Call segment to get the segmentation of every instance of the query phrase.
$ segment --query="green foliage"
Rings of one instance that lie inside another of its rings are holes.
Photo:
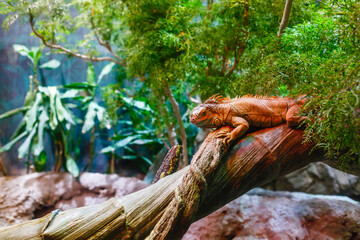
[[[87,78],[86,82],[77,83],[73,83],[63,86],[64,88],[68,89],[72,89],[76,95],[73,96],[79,103],[81,107],[80,108],[86,112],[81,132],[84,134],[91,130],[91,135],[89,145],[90,148],[89,171],[92,171],[92,164],[96,154],[95,152],[96,128],[97,128],[95,123],[96,119],[99,121],[98,128],[102,129],[105,128],[111,129],[111,124],[109,116],[105,108],[99,105],[95,97],[97,92],[100,88],[100,82],[102,81],[103,77],[110,73],[115,63],[110,63],[105,66],[102,70],[97,80],[95,72],[94,67],[91,63],[88,63],[87,74]],[[72,158],[68,158],[67,161],[66,166],[74,166],[74,161]],[[73,170],[73,167],[69,168]]]
[[[129,160],[136,161],[138,166],[145,172],[151,164],[155,154],[159,151],[163,144],[164,139],[161,133],[157,132],[157,130],[154,126],[153,110],[145,100],[146,98],[135,100],[134,97],[129,96],[130,90],[125,88],[121,88],[116,84],[103,88],[103,94],[105,101],[106,108],[112,121],[114,130],[115,131],[111,139],[111,144],[101,150],[102,153],[111,154],[115,154],[116,151],[120,150],[125,153],[116,157],[120,160]],[[140,153],[137,149],[141,146],[147,150]]]
[[[349,161],[360,161],[359,156],[359,104],[358,100],[359,94],[359,49],[354,47],[359,41],[359,36],[353,28],[347,28],[351,26],[357,26],[358,22],[353,18],[358,15],[359,4],[354,2],[347,6],[338,6],[335,12],[326,5],[321,8],[314,9],[310,20],[288,27],[279,41],[274,34],[273,39],[268,38],[270,42],[260,42],[248,49],[249,53],[245,52],[246,59],[240,66],[241,75],[239,75],[236,82],[231,84],[232,88],[241,93],[249,93],[271,95],[286,95],[285,89],[292,95],[307,95],[308,100],[303,111],[309,118],[305,141],[313,141],[317,143],[316,147],[325,150],[329,158],[338,159],[345,164]],[[342,13],[337,15],[338,10]]]
[[[24,106],[10,111],[1,115],[0,119],[10,117],[19,113],[23,113],[23,117],[20,123],[10,141],[0,149],[0,153],[8,150],[25,137],[25,139],[18,149],[18,157],[27,159],[27,165],[34,164],[36,170],[41,171],[45,168],[47,160],[47,155],[44,144],[45,132],[49,135],[52,140],[52,144],[56,150],[56,160],[60,165],[63,158],[71,159],[72,145],[68,140],[71,133],[72,126],[81,121],[72,114],[69,108],[73,106],[67,102],[68,98],[75,96],[75,94],[72,90],[61,93],[57,87],[47,87],[39,86],[36,76],[37,68],[55,69],[60,66],[60,62],[56,60],[51,60],[38,67],[38,63],[41,56],[41,52],[39,48],[32,48],[29,50],[26,46],[15,44],[14,48],[19,54],[28,58],[33,65],[32,68],[34,76],[30,76],[30,86],[25,98]],[[75,163],[67,170],[78,177],[79,171]]]
[[[203,100],[216,93],[233,96],[247,94],[280,95],[307,95],[308,100],[303,111],[310,117],[306,133],[306,140],[315,140],[319,148],[325,149],[329,157],[335,158],[339,157],[345,162],[359,158],[359,87],[360,2],[352,0],[294,1],[290,22],[280,39],[276,36],[284,9],[284,0],[266,1],[262,0],[246,1],[222,0],[218,1],[178,0],[165,1],[159,0],[143,1],[67,0],[41,1],[9,1],[0,4],[0,14],[9,14],[3,25],[7,26],[17,19],[27,21],[30,16],[34,20],[34,26],[47,42],[62,44],[75,52],[81,52],[90,56],[97,56],[96,42],[108,49],[116,58],[123,58],[126,63],[121,70],[122,79],[127,79],[135,87],[131,90],[122,88],[118,85],[109,85],[102,89],[105,108],[94,98],[104,75],[110,72],[114,64],[106,65],[97,79],[93,68],[89,63],[86,82],[70,84],[64,87],[83,93],[77,100],[84,105],[86,113],[82,132],[93,131],[98,123],[103,126],[111,124],[115,130],[111,146],[102,151],[113,153],[117,149],[124,149],[141,140],[145,144],[150,138],[165,140],[170,140],[169,133],[174,130],[179,136],[181,124],[186,126],[188,136],[193,140],[192,130],[187,119],[187,109],[193,105],[186,95],[196,96]],[[177,102],[183,118],[181,123],[173,116],[174,112],[165,91],[168,86]],[[17,45],[18,52],[29,58],[36,65],[38,60],[36,48],[31,50]],[[67,42],[68,36],[80,29],[88,29],[83,40],[75,43]],[[16,109],[14,113],[31,111],[32,105],[25,104],[25,108]],[[117,131],[117,127],[126,125],[131,131]],[[56,67],[56,62],[41,65],[47,68]],[[33,105],[36,100],[35,95],[30,94],[28,98]],[[147,130],[151,131],[142,136],[139,132]],[[11,113],[0,115],[6,118]],[[123,120],[133,122],[127,125]]]
[[[100,127],[103,128],[105,127],[110,128],[110,122],[108,114],[105,108],[100,106],[96,101],[95,96],[100,87],[99,85],[105,75],[109,74],[111,70],[115,63],[110,63],[105,66],[101,72],[99,76],[97,82],[95,72],[93,65],[89,62],[87,72],[87,82],[73,83],[62,86],[67,89],[72,89],[76,93],[82,92],[74,98],[82,105],[82,109],[87,111],[86,112],[84,123],[82,129],[83,134],[87,132],[94,127],[96,118],[100,123]]]
[[[44,148],[44,142],[45,132],[47,132],[53,141],[59,141],[65,151],[63,156],[69,156],[70,152],[68,146],[70,143],[64,140],[70,133],[72,127],[79,121],[71,112],[65,100],[66,98],[65,94],[59,92],[56,87],[39,87],[34,101],[29,103],[30,108],[24,112],[24,116],[18,127],[19,131],[14,134],[10,142],[3,146],[0,150],[0,152],[7,151],[17,142],[24,138],[25,140],[18,149],[18,158],[34,158],[35,169],[38,170],[44,169],[47,157]]]
[[[41,57],[41,53],[40,49],[36,47],[32,47],[30,51],[26,46],[18,44],[14,44],[13,46],[14,50],[20,54],[20,55],[25,56],[32,62],[34,69],[36,69],[38,64],[39,58]]]

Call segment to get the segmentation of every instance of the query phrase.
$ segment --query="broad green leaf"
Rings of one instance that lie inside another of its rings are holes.
[[[108,129],[112,128],[111,127],[111,121],[110,117],[107,112],[105,108],[104,111],[103,116],[101,120],[100,120],[98,115],[98,118],[100,122],[100,128],[104,128],[104,127]]]
[[[94,99],[92,96],[85,96],[87,97],[82,97],[81,102],[84,104],[88,103]]]
[[[134,155],[125,155],[121,156],[121,159],[128,160],[133,160],[138,158],[138,156]]]
[[[122,129],[117,132],[119,133],[115,133],[117,134],[111,138],[116,141],[123,139],[125,137],[129,136],[134,135],[133,128],[122,128]]]
[[[83,134],[90,130],[93,126],[94,126],[95,122],[97,103],[92,101],[92,103],[91,101],[88,107],[88,110],[86,114],[84,124],[82,128],[82,132]]]
[[[34,161],[35,169],[38,172],[40,172],[45,170],[47,159],[47,155],[45,151],[42,151],[38,157],[36,157]]]
[[[26,127],[26,123],[23,117],[21,121],[19,124],[11,137],[10,140],[12,140],[16,138],[18,136],[23,132],[24,132]]]
[[[75,89],[71,89],[69,90],[68,90],[60,96],[62,97],[60,98],[74,98],[74,97],[78,96],[79,92],[79,91]]]
[[[39,92],[43,93],[47,96],[50,96],[49,87],[38,86],[38,88]]]
[[[149,107],[149,105],[142,101],[135,100],[131,99],[133,98],[123,97],[124,102],[125,102],[130,105],[134,106],[140,109],[140,110],[151,111],[153,110]]]
[[[152,161],[148,158],[142,155],[140,155],[140,158],[144,160],[147,164],[152,165]]]
[[[34,57],[35,59],[35,53],[31,50],[30,50],[27,56],[31,61],[34,65],[35,67]]]
[[[24,106],[32,106],[35,99],[36,94],[33,90],[33,89],[30,88],[26,94],[25,97],[24,102]],[[29,79],[29,81],[33,81],[33,76],[30,76]]]
[[[100,106],[96,103],[97,107],[96,105],[96,111],[97,117],[100,122],[103,121],[104,117],[104,116],[106,112],[105,108],[104,108]]]
[[[110,117],[109,116],[105,108],[100,106],[96,103],[96,114],[98,119],[100,123],[100,128],[105,128],[103,127],[110,129],[111,127]]]
[[[36,97],[34,104],[31,107],[26,113],[24,117],[24,119],[26,123],[26,130],[29,131],[33,128],[34,125],[37,120],[38,107],[40,102],[42,99],[41,94],[37,92]]]
[[[82,128],[82,132],[83,134],[90,130],[94,125],[95,123],[95,117],[97,117],[100,123],[100,127],[112,128],[111,127],[110,120],[109,116],[108,116],[105,108],[98,105],[96,102],[93,101],[89,103],[88,110],[86,114],[84,124]]]
[[[136,133],[141,134],[150,134],[156,132],[154,130],[150,129],[146,130],[137,130]]]
[[[75,124],[74,120],[73,120],[71,115],[65,107],[63,106],[58,94],[57,94],[55,98],[56,104],[57,115],[60,122],[63,122],[64,119],[69,123],[73,125],[75,125]]]
[[[104,148],[99,152],[102,153],[110,153],[114,151],[116,149],[112,146],[109,146]]]
[[[132,144],[142,145],[156,142],[160,142],[158,140],[154,139],[138,139],[134,141],[133,140]]]
[[[24,106],[22,107],[16,108],[0,115],[0,119],[4,119],[10,117],[14,115],[25,111],[31,108],[29,107],[31,106]]]
[[[39,66],[39,68],[50,69],[54,69],[58,68],[61,64],[60,61],[56,60],[57,59],[53,59]]]
[[[31,50],[33,53],[34,51],[34,67],[37,67],[38,63],[39,60],[42,54],[41,53],[40,48],[36,47],[32,47]]]
[[[14,50],[20,54],[20,55],[28,57],[28,55],[30,51],[26,46],[18,44],[14,44],[13,46]]]
[[[107,147],[102,149],[101,152],[102,153],[107,153],[111,152],[116,149],[119,148],[123,147],[130,143],[133,140],[139,137],[138,135],[132,135],[134,136],[130,136],[123,139],[117,142],[112,146]]]
[[[135,155],[135,151],[131,148],[128,146],[126,146],[123,148],[131,153],[134,153]]]
[[[31,144],[33,138],[37,130],[37,125],[39,124],[35,124],[34,128],[33,128],[28,136],[20,147],[19,146],[18,153],[18,158],[22,158],[26,156],[29,152],[29,151]]]
[[[38,136],[38,141],[34,149],[34,155],[37,156],[43,152],[44,148],[44,129],[46,125],[45,125],[49,118],[46,111],[44,110],[43,110],[40,115],[39,118]]]
[[[79,175],[79,169],[76,163],[73,158],[69,157],[67,157],[66,162],[66,167],[69,172],[70,172],[73,177],[78,177]]]
[[[99,85],[105,75],[109,74],[114,66],[116,65],[114,64],[116,63],[112,62],[108,64],[102,69],[102,70],[99,76],[97,83]]]
[[[138,135],[135,135],[127,137],[126,138],[119,141],[114,144],[115,148],[118,148],[126,146],[128,144],[135,139],[139,137]]]
[[[118,123],[120,124],[133,125],[132,121],[124,120],[119,120]]]
[[[58,124],[57,116],[56,112],[55,99],[57,92],[57,91],[56,87],[48,87],[48,89],[50,100],[50,124],[49,124],[52,130],[55,130]]]
[[[78,83],[73,83],[62,86],[65,88],[76,89],[91,89],[95,86],[88,84],[90,83],[84,82],[80,82]]]
[[[24,131],[15,138],[8,143],[2,147],[0,149],[0,153],[7,151],[16,143],[19,141],[28,134],[28,131]]]
[[[89,62],[88,64],[87,73],[87,82],[91,85],[95,85],[96,81],[95,83],[95,71],[93,66],[92,63]]]
[[[66,103],[65,107],[66,106],[68,108],[78,108],[79,106],[75,104],[71,103]]]

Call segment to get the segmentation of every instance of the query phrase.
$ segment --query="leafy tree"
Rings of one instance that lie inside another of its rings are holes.
[[[241,65],[242,72],[237,81],[230,86],[238,92],[271,95],[276,94],[277,86],[287,86],[291,95],[305,94],[309,97],[303,112],[310,117],[306,131],[306,141],[316,141],[318,148],[325,149],[331,159],[337,158],[345,165],[350,161],[359,161],[359,121],[358,110],[360,106],[357,100],[359,96],[359,49],[354,47],[359,41],[358,31],[354,30],[358,24],[355,19],[358,14],[359,4],[349,0],[347,7],[339,3],[332,5],[331,3],[325,2],[318,6],[311,6],[312,14],[308,20],[296,24],[286,29],[280,40],[268,35],[268,43],[257,42],[246,54],[247,58]]]
[[[208,1],[173,0],[169,1],[154,0],[148,1],[79,1],[27,1],[8,1],[1,4],[1,12],[9,15],[4,24],[7,26],[17,18],[29,22],[36,36],[40,38],[44,44],[57,52],[92,61],[112,61],[124,67],[128,72],[128,78],[141,83],[143,88],[138,92],[147,94],[148,102],[154,112],[157,127],[167,131],[156,131],[167,138],[167,142],[172,146],[178,139],[174,137],[174,131],[184,146],[183,153],[186,162],[188,137],[186,114],[186,109],[193,105],[192,101],[199,102],[216,93],[233,96],[246,94],[283,95],[288,92],[292,95],[306,94],[309,98],[304,110],[309,117],[309,126],[306,131],[306,140],[316,140],[318,147],[326,149],[330,157],[339,156],[345,162],[359,158],[358,90],[359,68],[358,50],[359,40],[359,2],[351,0],[304,1],[292,3],[291,14],[284,14],[284,1],[265,1],[261,0],[247,1],[234,1],[230,0]],[[83,40],[74,44],[66,42],[68,36],[81,28],[89,30]],[[112,56],[105,56],[99,51],[101,46]],[[282,18],[288,27],[284,29],[279,26]]]

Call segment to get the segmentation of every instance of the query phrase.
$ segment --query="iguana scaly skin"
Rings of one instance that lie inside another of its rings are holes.
[[[285,123],[292,127],[300,125],[298,124],[306,118],[297,115],[301,107],[305,102],[304,97],[296,99],[277,97],[268,97],[247,95],[242,97],[237,97],[232,99],[214,95],[207,100],[202,104],[194,108],[190,117],[190,121],[198,127],[209,128],[218,128],[222,126],[230,126],[235,128],[231,133],[226,134],[223,141],[226,146],[229,146],[230,142],[242,136],[250,127],[263,128],[273,127]]]

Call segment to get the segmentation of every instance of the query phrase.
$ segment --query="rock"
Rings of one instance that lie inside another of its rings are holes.
[[[297,191],[315,194],[338,195],[343,195],[348,196],[356,200],[360,200],[360,178],[356,176],[342,172],[336,169],[332,168],[327,165],[320,162],[311,164],[306,167],[293,172],[285,176],[278,179],[272,183],[265,186],[266,189],[274,190],[287,191]]]
[[[256,189],[226,205],[210,215],[194,223],[183,238],[183,240],[193,240],[224,239],[243,240],[266,239],[277,240],[292,239],[315,239],[319,240],[328,239],[360,239],[360,204],[346,197],[315,195],[300,193],[276,192]]]
[[[94,173],[82,173],[77,182],[69,173],[56,173],[48,172],[46,173],[34,173],[26,175],[13,177],[0,177],[0,227],[19,223],[43,216],[53,210],[57,209],[64,210],[101,203],[112,197],[121,197],[141,189],[149,185],[138,179],[121,177],[115,174],[109,175]]]
[[[360,204],[346,197],[315,195],[300,193],[276,192],[259,189],[255,189],[223,207],[217,211],[193,224],[185,235],[184,240],[232,239],[236,240],[265,239],[360,239]],[[121,197],[149,186],[136,178],[126,178],[115,175],[107,175],[95,173],[83,173],[77,182],[69,173],[34,173],[28,175],[13,177],[0,177],[0,184],[1,193],[0,198],[0,227],[19,223],[42,216],[56,209],[64,210],[101,203],[112,197]]]

